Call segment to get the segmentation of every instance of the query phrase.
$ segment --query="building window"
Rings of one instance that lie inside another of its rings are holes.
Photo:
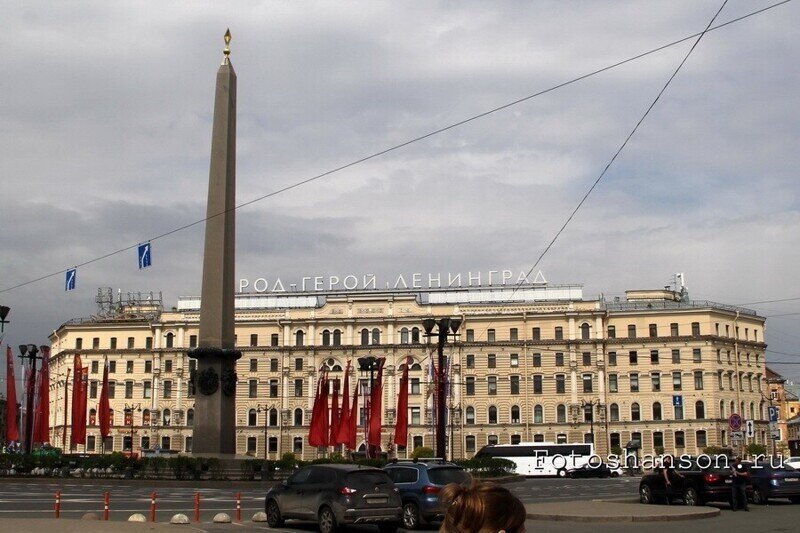
[[[163,398],[166,399],[172,398],[172,381],[170,380],[164,380],[163,383]]]
[[[191,427],[195,426],[194,425],[194,409],[188,409],[186,415],[186,426]]]
[[[253,358],[251,358],[249,364],[249,371],[252,372],[257,372],[257,363],[258,363],[257,359]]]
[[[470,453],[474,453],[476,449],[476,440],[474,436],[470,435],[465,437],[465,442],[466,452]]]
[[[581,339],[584,340],[590,340],[590,325],[587,323],[585,323],[580,326],[581,332]]]
[[[541,353],[534,353],[533,356],[533,366],[537,368],[542,366],[542,358]]]
[[[112,350],[116,350],[117,348],[117,338],[115,337],[111,337],[110,340],[110,349]]]
[[[496,395],[497,393],[497,377],[495,376],[490,376],[487,378],[488,388],[488,394],[491,395]]]
[[[133,381],[126,381],[125,384],[125,398],[128,399],[132,399],[133,397],[133,385],[134,385]]]
[[[674,419],[677,420],[683,420],[684,416],[683,415],[683,406],[681,405],[675,405],[674,408]]]
[[[532,340],[541,340],[541,328],[537,327],[533,327],[535,328],[532,328]]]
[[[152,398],[152,381],[150,380],[144,380],[143,383],[143,397],[144,399],[148,399]]]
[[[293,453],[298,454],[302,454],[303,450],[303,438],[301,437],[294,437],[293,442]]]
[[[91,364],[91,373],[96,374],[98,373],[99,369],[99,362],[97,361],[92,361]]]
[[[294,368],[295,366],[295,371],[302,371],[303,369],[304,358],[295,358],[295,363]]]
[[[639,392],[639,374],[637,373],[632,373],[629,375],[630,383],[630,388],[631,392]]]
[[[252,379],[248,381],[248,392],[249,398],[257,398],[258,396],[257,392],[257,387],[258,383],[257,379]]]
[[[403,344],[408,344],[410,339],[409,338],[409,332],[408,328],[402,328],[400,331],[400,343]]]
[[[341,331],[337,329],[333,331],[333,341],[332,339],[333,346],[340,346],[341,344]],[[329,343],[330,341],[330,332],[329,334]],[[323,335],[323,339],[324,341],[324,337]]]
[[[166,340],[166,348],[173,348],[174,346],[174,334],[170,332],[171,333],[167,333],[165,338]]]
[[[467,354],[466,359],[466,367],[469,368],[474,368],[475,366],[475,355],[473,354]]]
[[[475,411],[474,407],[470,406],[466,408],[466,424],[471,425],[475,423]]]
[[[279,335],[277,334],[271,334],[271,338],[270,342],[271,346],[275,347],[279,346]]]
[[[519,355],[517,354],[510,354],[510,367],[515,368],[519,366]]]
[[[109,399],[114,399],[115,397],[115,388],[116,382],[114,381],[109,381],[108,386],[108,395]]]
[[[296,339],[295,340],[295,345],[299,347],[305,346],[304,345],[304,333],[302,330],[298,330],[295,334]]]
[[[616,333],[615,326],[611,325],[609,325],[607,329],[607,334],[608,338],[616,338]]]
[[[487,444],[490,445],[497,445],[498,443],[498,439],[497,435],[489,435],[487,438]]]
[[[613,352],[613,351],[608,353],[608,362],[609,366],[616,366],[617,364],[617,356],[616,352]]]
[[[652,408],[653,416],[653,420],[662,420],[662,407],[660,402],[654,402]]]
[[[166,359],[164,363],[164,371],[168,373],[172,371],[173,367],[173,363],[171,359]]]
[[[100,345],[99,339],[98,337],[94,337],[92,343],[92,348],[95,349],[99,349]]]
[[[556,439],[556,443],[559,444],[566,444],[567,442],[567,435],[565,434],[557,434]]]
[[[510,328],[509,335],[509,337],[510,341],[514,342],[518,341],[518,329],[516,328]]]
[[[112,360],[108,362],[109,372],[111,374],[116,373],[116,361],[114,360]]]
[[[582,355],[582,360],[583,366],[591,366],[592,363],[591,358],[591,353],[589,352],[583,352]]]
[[[535,405],[533,410],[534,414],[534,423],[540,424],[544,423],[543,409],[542,405]]]
[[[652,372],[650,377],[651,377],[652,392],[660,392],[661,388],[660,379],[660,373],[656,372]]]
[[[654,448],[663,448],[664,446],[664,439],[663,432],[658,431],[653,433],[653,442]]]
[[[278,396],[278,380],[276,379],[271,379],[269,383],[269,396],[272,398],[277,398]]]
[[[658,336],[657,331],[657,324],[649,324],[649,337],[654,338]]]
[[[278,360],[277,358],[274,358],[270,359],[270,371],[273,372],[277,372],[278,370]]]
[[[380,329],[376,328],[373,328],[371,334],[372,345],[380,345],[381,341],[380,338],[381,336]]]
[[[488,411],[488,423],[491,424],[497,424],[498,422],[498,414],[497,407],[495,406],[489,406]]]
[[[421,394],[420,378],[411,378],[410,381],[410,394],[417,395]]]
[[[412,425],[421,425],[421,407],[411,407],[410,414],[410,421]],[[474,422],[474,412],[473,414],[473,424]]]
[[[628,325],[628,337],[631,338],[636,338],[636,326],[632,324],[630,325]]]
[[[147,374],[151,374],[152,372],[152,361],[150,360],[146,360],[144,364],[145,369],[144,370],[145,373]]]
[[[470,396],[475,395],[475,377],[471,376],[467,376],[469,377],[466,377],[466,395]]]
[[[169,426],[171,422],[171,411],[168,409],[164,409],[162,413],[162,425],[165,426]]]
[[[613,402],[610,406],[610,420],[613,422],[618,422],[619,420],[619,408],[618,404],[614,403]]]
[[[533,375],[533,394],[542,394],[543,390],[543,377],[541,374]]]
[[[512,375],[510,378],[510,392],[512,395],[516,395],[520,394],[520,377],[516,375]]]
[[[699,336],[700,334],[700,326],[699,322],[693,322],[691,325],[692,336]]]
[[[248,412],[248,426],[257,426],[257,413],[256,409],[250,409]]]
[[[253,347],[258,346],[258,334],[251,334],[250,337],[250,346]]]
[[[630,351],[629,354],[629,364],[634,365],[638,364],[638,355],[637,351]]]
[[[474,329],[467,329],[466,332],[466,342],[474,342]]]
[[[621,438],[619,433],[611,433],[609,436],[610,444],[611,448],[618,447],[620,447],[621,439]]]
[[[488,368],[496,368],[496,354],[488,354],[487,358],[487,362]]]
[[[134,337],[128,337],[127,340],[127,348],[129,349],[133,349],[134,347]]]
[[[516,424],[520,423],[520,410],[519,406],[515,405],[514,404],[511,408],[511,422],[512,424]]]
[[[676,431],[675,434],[675,446],[678,448],[684,448],[685,446],[685,435],[684,431]]]
[[[555,355],[555,366],[564,366],[564,354],[558,351]]]
[[[697,448],[701,450],[707,446],[707,434],[705,430],[697,430],[696,433],[696,444]]]
[[[369,344],[369,330],[367,329],[362,329],[361,332],[361,346],[365,346]]]
[[[197,347],[197,342],[198,338],[197,335],[190,335],[189,339],[190,341],[190,347],[193,348]]]
[[[274,408],[273,408],[268,411],[268,425],[271,426],[277,426],[278,424],[278,410]]]
[[[299,378],[294,380],[294,396],[297,397],[302,397],[303,395],[303,378]]]
[[[296,408],[293,413],[293,424],[295,427],[299,427],[303,425],[304,416],[304,412],[302,408]]]
[[[555,327],[555,340],[563,340],[563,328],[559,326],[560,327]]]
[[[702,362],[701,349],[699,348],[694,348],[693,351],[693,362],[696,363],[700,363]]]
[[[566,384],[565,375],[563,374],[558,374],[555,376],[556,384],[556,394],[564,394],[566,391],[565,382]]]
[[[134,369],[134,361],[128,360],[130,361],[126,361],[126,373],[133,373]]]
[[[584,422],[593,422],[594,417],[593,410],[593,404],[589,403],[591,404],[584,405],[583,408]]]
[[[151,336],[147,336],[149,337],[146,337],[145,347],[147,350],[151,350],[153,347],[153,337]]]
[[[674,391],[678,391],[682,390],[682,379],[681,372],[679,371],[674,371],[672,374],[673,389]]]
[[[658,364],[659,362],[659,351],[657,350],[651,350],[650,353],[650,360],[651,364]]]
[[[676,337],[680,335],[679,334],[678,323],[671,323],[670,326],[670,334],[672,337]]]
[[[592,374],[582,374],[583,388],[583,392],[586,393],[591,393],[592,391]]]
[[[487,332],[487,341],[490,342],[495,342],[496,338],[495,329],[488,329]]]
[[[699,400],[695,403],[695,418],[698,419],[705,419],[705,409],[704,402]],[[753,413],[751,413],[751,420],[753,417]]]
[[[614,373],[615,374],[609,374],[608,377],[609,388],[609,392],[613,393],[617,393],[618,391],[618,375]]]
[[[90,451],[94,451],[96,447],[96,438],[94,435],[91,435],[87,436],[87,450]]]
[[[557,422],[560,423],[565,423],[566,421],[566,406],[563,404],[558,404],[556,410],[557,417]]]
[[[93,399],[97,398],[98,381],[91,381],[89,385],[89,397]]]
[[[694,384],[695,390],[703,390],[703,372],[701,371],[694,371],[693,375],[694,377]]]

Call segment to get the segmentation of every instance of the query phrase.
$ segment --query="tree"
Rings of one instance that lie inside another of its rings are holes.
[[[429,447],[421,446],[414,449],[411,455],[413,459],[434,457],[434,450]]]
[[[753,442],[746,446],[746,451],[749,456],[766,455],[767,451],[766,447],[764,445]]]

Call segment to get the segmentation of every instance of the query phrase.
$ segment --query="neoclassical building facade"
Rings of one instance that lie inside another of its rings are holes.
[[[356,369],[359,356],[385,357],[383,428],[384,449],[405,456],[414,446],[433,446],[429,362],[436,349],[423,335],[422,319],[447,316],[461,318],[460,337],[444,349],[450,360],[448,440],[452,457],[468,457],[488,443],[593,441],[599,454],[639,440],[642,452],[696,453],[706,446],[735,446],[727,419],[733,412],[755,422],[754,434],[743,441],[768,444],[764,327],[766,319],[747,309],[712,302],[690,300],[684,290],[629,290],[625,299],[584,299],[580,286],[539,285],[387,290],[354,290],[238,294],[236,301],[236,336],[242,355],[237,368],[237,453],[275,459],[289,450],[308,460],[321,452],[307,444],[308,426],[320,367],[328,369],[332,387],[342,384],[347,361],[352,361],[351,387],[369,377]],[[69,400],[65,403],[66,376],[76,353],[89,370],[88,433],[86,453],[159,447],[190,452],[194,416],[193,361],[186,354],[197,342],[200,298],[183,298],[169,311],[150,298],[120,299],[94,318],[70,320],[53,331],[51,370],[51,427],[53,444],[69,443]],[[409,358],[409,449],[391,450],[401,365]],[[102,447],[97,420],[103,365],[109,361],[112,434]]]

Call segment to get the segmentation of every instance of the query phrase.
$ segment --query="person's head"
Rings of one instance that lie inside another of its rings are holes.
[[[524,525],[527,515],[524,505],[507,488],[491,483],[474,482],[471,486],[466,487],[456,484],[447,485],[440,493],[440,499],[445,509],[445,518],[439,531],[449,533],[497,533],[501,531],[508,533],[522,533],[526,530]]]

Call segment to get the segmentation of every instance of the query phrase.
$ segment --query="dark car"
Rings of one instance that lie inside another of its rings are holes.
[[[444,517],[444,512],[439,501],[439,493],[444,486],[451,483],[468,485],[472,479],[468,473],[456,465],[442,460],[419,460],[417,461],[397,461],[385,466],[384,469],[400,491],[403,508],[403,527],[407,529],[414,529],[432,521],[441,521]]]
[[[749,474],[752,491],[752,501],[756,504],[767,504],[770,498],[787,498],[793,503],[800,503],[800,471],[788,466],[781,468],[773,468],[769,461],[756,464],[751,462],[743,463],[744,468]]]
[[[676,459],[675,469],[682,477],[674,476],[671,498],[674,497],[681,498],[686,505],[694,506],[713,501],[726,502],[730,500],[733,481],[731,472],[726,468],[724,464],[707,466],[704,462],[701,467],[694,458],[688,461]],[[647,504],[659,502],[666,502],[667,496],[666,485],[663,473],[663,468],[659,467],[644,475],[640,482],[639,489],[640,501]]]
[[[612,469],[607,463],[591,464],[587,463],[580,466],[566,471],[566,476],[572,478],[582,478],[597,477],[601,478],[616,477],[620,475],[619,468]]]
[[[281,527],[285,519],[297,519],[317,522],[322,533],[333,533],[344,524],[377,524],[381,533],[394,533],[399,527],[402,511],[399,492],[387,474],[382,469],[349,464],[336,465],[312,465],[296,471],[283,483],[273,487],[266,493],[265,510],[269,527]]]

